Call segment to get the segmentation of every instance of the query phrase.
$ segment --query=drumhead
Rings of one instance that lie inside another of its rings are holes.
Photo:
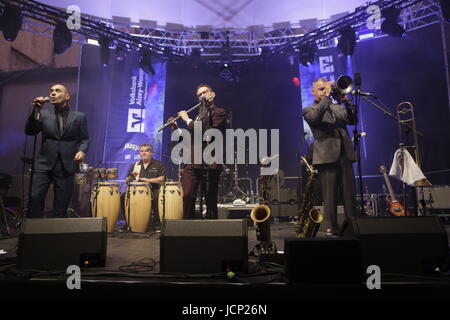
[[[113,182],[99,182],[95,183],[95,186],[104,186],[115,187],[119,187],[119,183]]]

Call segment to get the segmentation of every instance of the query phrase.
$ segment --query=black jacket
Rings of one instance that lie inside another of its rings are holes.
[[[65,170],[71,173],[75,173],[78,168],[78,162],[74,160],[75,154],[79,151],[86,153],[88,149],[89,141],[87,129],[87,122],[84,114],[76,111],[69,110],[65,127],[62,133],[60,132],[55,113],[55,107],[41,110],[40,120],[34,120],[34,113],[31,113],[26,123],[25,132],[28,135],[35,135],[42,131],[42,145],[40,150],[36,156],[35,163],[35,169],[46,170],[51,170],[54,166],[59,156],[61,157]]]

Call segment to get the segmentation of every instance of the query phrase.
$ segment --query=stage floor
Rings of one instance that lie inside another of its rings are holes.
[[[326,283],[318,284],[290,284],[276,266],[268,265],[261,267],[253,257],[249,256],[249,274],[239,274],[233,280],[227,279],[226,274],[204,275],[168,275],[159,273],[160,269],[159,233],[150,232],[146,233],[114,233],[107,236],[107,259],[105,268],[89,268],[81,273],[81,290],[68,290],[66,284],[69,274],[63,273],[18,272],[14,266],[18,237],[0,240],[0,249],[8,252],[0,256],[0,299],[12,300],[34,299],[41,300],[57,299],[98,300],[113,300],[132,299],[158,301],[172,300],[177,301],[180,308],[187,302],[195,302],[206,301],[213,302],[279,303],[290,300],[343,299],[369,300],[378,299],[431,299],[446,300],[450,299],[450,276],[439,277],[414,277],[382,280],[382,290],[370,290],[364,285]],[[272,240],[276,243],[278,251],[284,251],[284,238],[296,237],[294,224],[287,222],[271,223]],[[257,243],[255,229],[249,225],[248,232],[248,251],[252,251]],[[446,225],[447,234],[450,234],[450,226]],[[326,236],[321,231],[317,237]]]

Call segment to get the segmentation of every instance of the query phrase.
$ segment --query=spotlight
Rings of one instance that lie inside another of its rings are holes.
[[[154,75],[155,73],[155,71],[152,65],[151,57],[151,53],[147,51],[145,51],[142,55],[139,62],[140,66],[141,69],[148,74]]]
[[[350,26],[345,26],[347,27],[344,27],[339,31],[341,36],[340,37],[337,45],[339,49],[344,53],[342,54],[349,56],[353,55],[355,46],[356,44],[356,37],[354,29]]]
[[[117,46],[115,50],[115,53],[116,61],[121,62],[123,62],[127,54],[126,50],[121,46]]]
[[[65,51],[71,46],[72,42],[72,36],[70,31],[67,27],[66,23],[60,22],[56,25],[56,26],[53,32],[54,52],[57,54],[61,54]]]
[[[4,8],[3,14],[0,18],[0,26],[3,32],[4,38],[8,41],[14,41],[16,38],[21,28],[22,22],[22,17],[20,9],[18,6],[8,3]]]
[[[305,66],[308,66],[313,63],[316,59],[317,51],[317,47],[314,45],[304,45],[300,46],[300,51],[299,55],[300,63]]]
[[[109,46],[111,42],[112,41],[108,38],[102,35],[98,41],[100,46],[100,61],[102,65],[103,66],[107,66],[109,62],[110,57],[110,53]]]
[[[443,18],[448,22],[450,22],[450,4],[448,0],[440,0],[441,9]]]
[[[227,63],[223,63],[220,67],[219,76],[222,78],[226,81],[231,82],[238,81],[238,80],[235,74],[231,65],[232,64]]]
[[[397,21],[400,13],[400,10],[392,6],[382,10],[382,15],[385,19],[383,23],[381,25],[381,30],[385,33],[392,36],[398,37],[402,37],[402,36],[405,32],[404,28],[403,27],[399,25]]]

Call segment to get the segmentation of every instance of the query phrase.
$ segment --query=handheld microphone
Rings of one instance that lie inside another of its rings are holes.
[[[45,103],[50,101],[50,99],[49,97],[45,97],[44,100],[37,99],[39,98],[33,100],[34,108],[34,119],[36,120],[40,120],[40,109]],[[39,107],[39,103],[41,104]]]

